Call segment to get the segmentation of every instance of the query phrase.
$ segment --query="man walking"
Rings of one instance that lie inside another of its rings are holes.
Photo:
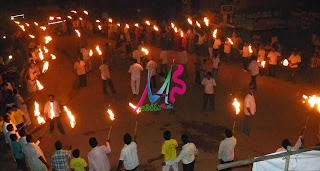
[[[244,105],[244,122],[243,133],[245,133],[248,137],[250,134],[250,127],[249,125],[250,121],[255,114],[256,112],[256,107],[255,98],[253,94],[255,89],[251,88],[250,89],[246,97],[245,96]]]
[[[103,63],[99,68],[101,72],[101,76],[103,85],[103,93],[106,94],[107,94],[107,84],[108,84],[113,94],[117,93],[116,92],[113,85],[110,74],[109,67],[106,61],[107,60],[103,60]]]
[[[233,135],[232,131],[230,129],[226,129],[225,132],[225,137],[227,137],[223,140],[221,142],[219,146],[218,159],[219,159],[221,164],[233,162],[234,158],[234,149],[236,145],[237,141],[235,137]],[[232,169],[230,168],[229,169],[225,169],[222,171],[231,171]]]
[[[161,155],[155,158],[150,159],[149,158],[148,163],[150,163],[157,160],[164,159],[164,163],[165,162],[176,159],[176,149],[178,146],[178,144],[176,140],[175,139],[171,139],[171,132],[168,130],[166,130],[163,134],[163,136],[165,140],[162,146],[161,153]],[[170,165],[164,165],[162,169],[162,171],[169,171],[171,167],[172,167],[174,171],[178,171],[178,164],[177,162]]]
[[[59,104],[54,98],[55,98],[53,94],[51,94],[50,93],[49,98],[44,107],[44,113],[46,114],[47,118],[50,118],[50,133],[52,133],[54,129],[54,123],[57,123],[57,126],[59,130],[62,134],[65,134],[65,132],[61,123],[60,118],[61,110]]]
[[[157,67],[157,63],[155,62],[153,56],[150,61],[147,64],[146,68],[151,75],[151,79],[150,81],[151,87],[150,85],[151,89],[152,90],[156,88],[156,81]]]
[[[76,70],[77,74],[79,77],[80,83],[80,87],[86,87],[87,85],[86,70],[85,66],[86,66],[84,61],[82,61],[79,57],[78,59],[74,64],[74,69]]]
[[[272,51],[269,52],[267,56],[267,57],[269,60],[269,75],[273,77],[277,76],[276,75],[276,69],[278,61],[278,58],[281,56],[279,52],[275,51],[275,48],[272,48]]]
[[[111,168],[111,166],[107,155],[111,153],[111,149],[109,144],[109,140],[107,140],[106,145],[104,145],[98,146],[98,143],[95,137],[91,137],[89,140],[89,143],[92,148],[93,148],[88,154],[88,160],[90,171],[109,171]]]
[[[86,72],[90,72],[92,68],[91,59],[89,53],[90,55],[90,51],[85,47],[83,47],[80,52],[82,53],[83,60],[85,64],[85,66]]]
[[[292,81],[294,83],[296,82],[295,77],[298,70],[298,67],[301,62],[301,57],[298,53],[297,50],[294,50],[293,52],[288,59],[289,63],[289,66],[291,70],[289,77],[289,81]]]
[[[138,95],[139,93],[140,79],[141,71],[143,71],[143,69],[141,65],[137,63],[137,60],[136,59],[132,59],[134,60],[134,64],[131,65],[128,72],[131,73],[131,86],[133,95]]]
[[[198,153],[198,151],[194,143],[192,143],[189,141],[189,137],[185,134],[184,133],[181,137],[181,141],[182,141],[184,145],[183,144],[182,149],[179,155],[176,159],[165,162],[166,165],[172,165],[179,162],[181,160],[182,160],[183,166],[183,171],[194,171],[195,157]]]
[[[27,135],[26,137],[27,143],[23,149],[31,170],[38,171],[47,171],[50,167],[46,160],[44,155],[42,151],[39,146],[33,143],[32,137],[31,135]]]
[[[249,44],[246,42],[243,47],[242,52],[243,68],[245,72],[248,70],[249,60],[250,62],[250,56],[251,56],[249,48]]]
[[[71,158],[71,145],[69,149],[70,150],[63,150],[62,147],[62,143],[60,141],[56,141],[55,143],[55,147],[56,151],[52,154],[51,159],[51,166],[53,171],[68,171],[70,170],[69,165],[69,161]]]
[[[134,138],[133,142],[131,141],[132,139],[131,135],[127,133],[126,132],[123,139],[125,144],[121,151],[119,162],[118,166],[117,171],[120,171],[122,166],[122,164],[124,164],[125,170],[128,171],[136,171],[139,164],[138,152],[137,147],[136,141]]]
[[[214,79],[212,78],[212,74],[211,72],[207,72],[206,77],[205,79],[204,77],[201,84],[204,86],[204,93],[203,100],[202,111],[205,111],[207,107],[208,99],[210,102],[210,110],[213,111],[214,111],[214,104],[215,106],[214,97],[214,89],[216,85],[216,83]]]
[[[251,76],[252,80],[251,78],[250,88],[251,86],[253,89],[257,90],[256,78],[259,74],[259,65],[260,65],[257,61],[256,57],[253,57],[253,58],[251,62],[248,67],[249,72],[250,71]]]

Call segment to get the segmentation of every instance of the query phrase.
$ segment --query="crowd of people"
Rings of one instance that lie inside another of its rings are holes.
[[[101,72],[102,86],[102,92],[108,95],[107,86],[113,94],[117,92],[112,81],[109,66],[122,64],[119,59],[126,59],[131,63],[128,71],[131,75],[131,84],[132,94],[137,97],[140,93],[140,86],[141,72],[145,69],[151,73],[151,89],[156,90],[158,81],[163,84],[169,69],[168,50],[178,51],[177,63],[182,64],[184,68],[182,79],[189,79],[189,71],[186,64],[191,63],[188,56],[191,53],[195,53],[194,68],[195,79],[194,84],[204,86],[202,111],[206,112],[208,100],[210,102],[209,109],[214,112],[215,106],[214,95],[219,76],[221,63],[241,60],[244,72],[250,71],[251,80],[249,90],[244,100],[244,120],[243,133],[250,137],[250,121],[256,112],[256,105],[254,93],[257,88],[257,76],[267,73],[274,78],[279,71],[279,66],[288,67],[290,71],[287,78],[294,83],[300,63],[308,58],[302,58],[298,50],[294,49],[288,58],[282,56],[282,46],[276,35],[272,37],[270,43],[264,43],[256,36],[251,40],[242,41],[239,34],[235,32],[229,35],[218,30],[215,38],[211,38],[211,30],[197,28],[197,26],[188,26],[184,34],[183,29],[170,26],[160,26],[156,28],[146,25],[137,25],[132,29],[126,24],[120,24],[106,20],[96,21],[83,18],[79,18],[53,26],[48,30],[59,35],[67,35],[72,33],[74,29],[80,29],[82,33],[90,34],[99,33],[116,42],[114,46],[108,42],[103,48],[102,63],[99,68]],[[6,144],[12,153],[19,169],[24,170],[46,170],[50,168],[59,171],[72,169],[76,171],[88,170],[103,171],[109,171],[111,167],[108,157],[111,151],[111,145],[110,140],[106,140],[106,144],[99,146],[96,137],[89,138],[89,144],[92,149],[87,156],[88,163],[81,157],[79,149],[74,149],[71,153],[71,147],[65,151],[60,140],[55,143],[55,151],[51,157],[51,163],[48,163],[39,145],[42,137],[36,141],[24,128],[32,124],[26,103],[28,99],[24,100],[17,90],[19,86],[6,81],[2,84],[1,98],[2,106],[6,106],[6,111],[0,121],[0,128]],[[160,155],[147,161],[150,163],[157,160],[163,160],[163,170],[178,170],[178,162],[182,161],[184,171],[194,171],[195,159],[198,152],[195,144],[190,141],[189,136],[185,134],[181,135],[182,149],[177,156],[178,142],[171,138],[171,132],[166,130],[163,134],[164,141]],[[36,81],[40,79],[41,75],[40,69],[43,63],[39,56],[44,45],[32,39],[28,47],[29,60],[27,60],[28,66],[21,76],[25,82],[29,95],[34,95],[37,91]],[[139,161],[136,138],[126,133],[123,138],[124,144],[120,154],[117,170],[121,170],[122,166],[127,170],[137,170]],[[90,56],[90,49],[85,39],[79,48],[79,56],[74,65],[74,69],[79,77],[80,87],[87,87],[87,74],[93,69]],[[53,133],[55,123],[61,133],[66,134],[60,120],[61,108],[52,93],[44,107],[43,112],[50,123],[50,132]],[[221,163],[228,163],[234,161],[234,151],[237,141],[230,129],[225,129],[226,138],[220,143],[218,157]],[[314,53],[310,58],[310,70],[313,74],[312,81],[317,76],[320,63],[318,39],[314,39]],[[161,47],[159,62],[141,50],[145,45]],[[303,141],[302,135],[294,149],[299,149]],[[285,150],[291,143],[285,139],[282,145]]]

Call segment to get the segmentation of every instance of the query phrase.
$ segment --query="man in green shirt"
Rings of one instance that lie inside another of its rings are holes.
[[[22,151],[22,147],[21,146],[17,140],[17,136],[16,134],[12,134],[11,133],[10,138],[12,142],[12,150],[14,157],[15,157],[18,168],[19,169],[24,170],[22,171],[26,171],[28,170],[26,164],[24,155]]]

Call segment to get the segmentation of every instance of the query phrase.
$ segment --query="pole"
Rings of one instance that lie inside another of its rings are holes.
[[[236,123],[236,118],[233,123],[233,126],[232,131],[234,135],[234,131]]]
[[[110,138],[112,127],[112,125],[110,125],[109,133],[108,134],[108,139],[107,137],[108,141]]]
[[[21,127],[16,131],[18,132],[23,128],[30,122],[32,121],[27,121],[29,122],[24,123],[22,127]]]
[[[308,120],[309,120],[310,115],[308,115],[307,119],[302,131],[302,133],[301,135],[304,136],[305,130],[306,130],[306,127],[308,123]],[[319,132],[320,132],[320,127],[319,127]],[[319,126],[320,126],[320,125]]]

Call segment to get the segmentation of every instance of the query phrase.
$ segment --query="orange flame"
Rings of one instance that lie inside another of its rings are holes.
[[[100,23],[100,20],[97,19],[96,22],[99,23]]]
[[[159,31],[158,27],[155,25],[154,24],[153,28],[155,31]]]
[[[63,107],[67,114],[70,121],[71,128],[74,128],[76,124],[75,117],[73,116],[71,111],[65,106],[63,106]]]
[[[40,29],[42,29],[44,32],[46,29],[46,27],[45,26],[41,26]]]
[[[139,24],[137,23],[136,22],[135,27],[139,27]]]
[[[78,37],[81,37],[81,34],[79,30],[75,29],[76,34],[77,32]]]
[[[286,59],[284,59],[283,62],[283,66],[288,66],[289,65],[289,61]]]
[[[38,90],[42,90],[44,88],[40,82],[41,81],[36,80],[36,85],[37,83]]]
[[[44,58],[44,56],[42,51],[39,47],[38,51],[39,49],[39,56],[40,60],[43,60]]]
[[[42,71],[42,73],[44,73],[48,70],[49,64],[49,62],[47,60],[44,64]]]
[[[78,11],[72,10],[71,11],[71,12],[76,14],[77,12]]]
[[[89,14],[88,11],[84,10],[83,13],[87,15]]]
[[[137,107],[130,102],[129,105],[131,108],[135,109]],[[141,111],[140,107],[137,111],[136,109],[136,113],[139,114]]]
[[[181,29],[181,34],[180,32],[181,37],[184,37],[184,34],[182,30]]]
[[[50,16],[49,19],[50,20],[54,20],[54,17]]]
[[[252,54],[253,52],[251,44],[249,46],[249,53]]]
[[[190,25],[192,25],[193,22],[192,21],[189,17],[187,20]]]
[[[52,120],[55,116],[55,113],[53,107],[54,109],[53,104],[53,102],[50,102],[50,117]]]
[[[72,19],[72,17],[71,16],[67,16],[67,18]]]
[[[80,18],[78,19],[82,21],[83,20],[82,17],[78,17]]]
[[[217,30],[216,28],[213,32],[213,38],[217,38]]]
[[[175,28],[175,24],[173,23],[171,23],[171,27],[174,29]]]
[[[31,34],[29,34],[29,37],[33,39],[35,38],[35,36]]]
[[[33,25],[38,26],[38,23],[36,22],[33,23],[35,24]]]
[[[303,101],[304,104],[306,99],[309,104],[311,108],[314,108],[315,105],[317,105],[318,112],[320,113],[320,97],[315,95],[309,96],[304,95],[302,96],[304,100]]]
[[[108,20],[111,24],[113,20],[110,18]]]
[[[39,125],[41,125],[47,122],[45,120],[44,118],[40,116],[39,104],[36,102],[34,103],[35,107],[34,114],[37,118]]]
[[[231,104],[234,106],[236,113],[237,116],[240,112],[240,103],[236,100],[238,99],[234,98],[234,102]]]
[[[112,122],[115,118],[115,116],[111,109],[108,109],[107,111],[109,115],[110,120],[112,120]]]
[[[145,53],[145,55],[148,55],[149,53],[148,49],[147,49],[143,47],[142,47],[141,51]]]
[[[24,31],[25,31],[24,25],[19,25],[20,28]]]
[[[52,42],[52,37],[50,36],[46,36],[45,39],[45,44],[48,44],[51,40]]]
[[[201,24],[197,21],[196,20],[196,25],[200,28],[201,28]]]
[[[47,53],[50,51],[44,46],[43,45],[44,52]]]
[[[24,24],[28,27],[31,26],[27,23]]]
[[[58,16],[57,18],[56,16],[56,19],[61,20],[62,18]]]
[[[128,24],[125,25],[126,28],[130,28]]]
[[[117,23],[117,26],[120,27],[120,23]]]
[[[150,26],[150,22],[148,20],[144,22],[146,23],[144,24],[146,24]]]
[[[102,30],[102,26],[100,25],[98,25],[98,29],[101,30]]]
[[[56,57],[54,54],[50,54],[50,55],[52,58],[53,61],[54,59],[55,61]]]
[[[96,50],[100,56],[101,54],[102,56],[102,51],[100,49],[98,45],[96,46]]]
[[[206,17],[204,17],[204,21],[206,26],[209,26],[209,19]]]
[[[178,31],[178,28],[176,26],[174,29],[175,33],[179,32]]]
[[[233,41],[229,38],[227,37],[228,40],[231,45],[233,45]]]
[[[92,49],[90,49],[89,54],[90,57],[93,56],[93,52]]]

